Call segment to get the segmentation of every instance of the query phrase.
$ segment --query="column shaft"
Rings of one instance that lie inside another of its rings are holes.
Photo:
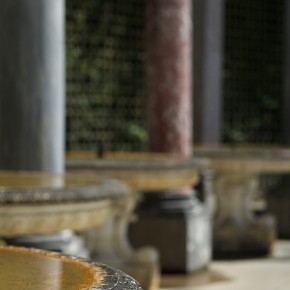
[[[222,142],[222,99],[223,51],[224,17],[224,0],[193,0],[194,20],[194,24],[195,28],[194,33],[194,87],[193,92],[194,98],[194,143],[215,144]]]
[[[0,168],[8,170],[28,170],[54,172],[62,172],[64,168],[64,89],[65,85],[64,74],[64,0],[59,0],[0,0],[0,40],[1,44],[0,49]]]
[[[192,38],[191,0],[147,0],[147,7],[146,30],[146,47],[147,95],[147,120],[149,136],[149,150],[157,152],[166,152],[178,154],[183,157],[190,157],[192,153],[192,85],[191,87]]]

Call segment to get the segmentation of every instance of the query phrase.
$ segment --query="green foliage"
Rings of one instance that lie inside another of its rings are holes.
[[[143,33],[145,0],[67,0],[67,7],[67,146],[67,150],[95,150],[100,140],[105,146],[105,150],[143,150],[147,138],[144,122],[144,45]],[[224,102],[224,141],[234,143],[276,143],[280,141],[282,90],[282,36],[284,0],[226,0],[225,39]]]
[[[142,150],[146,139],[144,127],[143,107],[144,91],[144,70],[143,65],[144,53],[143,36],[144,12],[143,1],[137,0],[72,0],[67,2],[67,144],[67,150],[96,150],[97,142],[102,141],[105,145],[105,150],[120,150],[126,148],[130,150]]]

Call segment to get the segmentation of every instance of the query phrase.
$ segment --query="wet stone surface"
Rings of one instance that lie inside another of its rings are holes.
[[[55,253],[38,250],[12,247],[0,247],[0,288],[7,290],[23,289],[32,290],[54,289],[65,290],[93,290],[97,289],[102,290],[142,290],[141,286],[132,278],[121,271],[100,263],[93,263],[86,260],[67,256],[62,256]]]

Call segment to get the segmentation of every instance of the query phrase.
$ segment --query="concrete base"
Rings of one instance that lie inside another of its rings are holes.
[[[136,211],[139,220],[129,226],[129,238],[133,246],[138,247],[148,245],[152,245],[158,250],[160,257],[161,269],[163,273],[168,272],[182,272],[186,273],[198,270],[207,266],[211,258],[211,225],[209,212],[207,208],[201,205],[199,201],[192,196],[181,195],[177,193],[161,192],[144,193],[144,200],[140,204]]]
[[[231,223],[225,224],[214,231],[213,236],[214,236],[213,243],[213,254],[214,258],[224,258],[254,256],[266,255],[270,253],[272,249],[273,244],[276,238],[276,230],[275,221],[274,217],[270,215],[265,214],[257,218],[253,224],[247,224],[238,226]]]

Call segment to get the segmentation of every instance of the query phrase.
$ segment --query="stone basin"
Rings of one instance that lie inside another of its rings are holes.
[[[192,188],[197,185],[200,180],[201,172],[207,168],[209,162],[204,158],[182,159],[175,155],[163,153],[141,152],[136,153],[128,152],[105,152],[103,158],[98,158],[94,152],[68,152],[66,167],[69,172],[80,172],[92,175],[96,174],[118,179],[125,183],[136,192],[142,193],[138,197],[142,197],[136,211],[138,220],[130,226],[130,238],[134,246],[153,245],[159,250],[162,271],[177,271],[190,272],[195,271],[206,266],[211,258],[211,228],[208,211],[192,194]],[[175,243],[178,250],[173,253],[172,248],[166,241],[175,237]]]
[[[127,199],[129,191],[127,187],[119,181],[96,177],[92,178],[85,176],[72,174],[64,175],[56,175],[39,173],[17,172],[2,172],[0,174],[0,236],[13,236],[20,235],[52,233],[66,229],[78,230],[82,230],[97,226],[105,222],[114,212],[117,204],[123,199]]]
[[[133,250],[127,239],[128,221],[131,217],[135,202],[129,189],[122,182],[97,175],[90,176],[79,173],[71,173],[63,175],[27,172],[6,172],[0,171],[0,236],[4,237],[6,241],[24,235],[49,234],[68,229],[82,233],[88,241],[87,245],[90,251],[96,250],[103,255],[114,256],[118,261],[118,269],[121,264],[131,265],[129,271],[135,268],[136,262],[141,268],[155,266],[154,271],[154,285],[158,282],[158,268],[156,251],[150,248]],[[98,238],[98,243],[94,239],[86,238],[96,229],[103,229]],[[147,285],[147,277],[141,277],[145,289],[149,289]],[[131,271],[133,276],[139,278],[138,272]],[[93,247],[89,242],[92,241]]]
[[[85,290],[104,289],[123,289],[142,290],[141,286],[134,279],[122,272],[106,265],[68,256],[63,256],[56,253],[32,249],[12,247],[6,247],[0,246],[0,288],[4,290],[13,290],[17,289],[28,290],[42,290],[47,289],[72,290],[87,289]]]
[[[268,147],[222,146],[197,146],[193,148],[195,156],[210,158],[210,167],[215,172],[214,185],[215,196],[214,217],[214,231],[213,235],[214,251],[217,255],[266,254],[270,252],[276,237],[276,232],[275,219],[268,214],[256,215],[253,209],[254,200],[259,194],[259,179],[260,175],[265,174],[281,173],[290,172],[290,149],[286,148]]]
[[[280,173],[283,172],[290,172],[290,148],[274,147],[264,147],[226,146],[195,146],[194,149],[195,156],[202,157],[210,159],[210,167],[218,172],[243,172],[253,174]]]
[[[106,152],[103,158],[97,158],[94,152],[69,152],[67,156],[67,167],[68,171],[94,172],[100,175],[106,176],[117,179],[125,183],[131,188],[137,191],[151,191],[172,189],[190,185],[195,185],[199,180],[199,176],[200,170],[208,165],[207,159],[198,158],[189,160],[181,159],[173,155],[158,153],[150,153]]]

